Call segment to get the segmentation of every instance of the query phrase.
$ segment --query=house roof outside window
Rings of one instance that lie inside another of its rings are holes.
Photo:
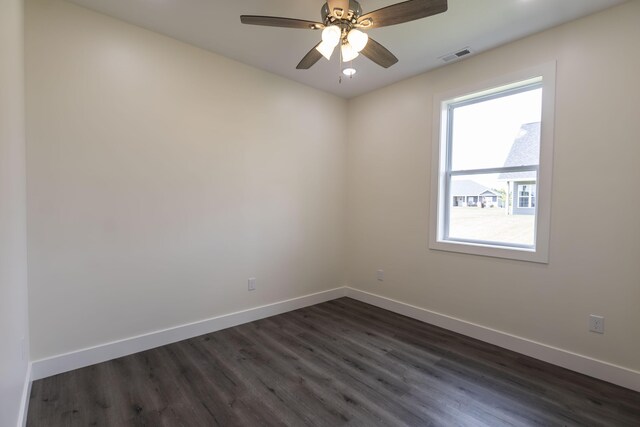
[[[535,122],[522,125],[517,137],[514,141],[510,151],[504,163],[504,167],[536,165],[539,163],[540,139],[540,122]],[[528,172],[519,172],[501,173],[497,179],[512,181],[536,180],[536,173],[532,171]]]

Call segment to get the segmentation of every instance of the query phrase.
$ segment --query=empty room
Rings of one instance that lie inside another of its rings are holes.
[[[0,426],[640,426],[640,65],[640,0],[1,0],[0,5]]]

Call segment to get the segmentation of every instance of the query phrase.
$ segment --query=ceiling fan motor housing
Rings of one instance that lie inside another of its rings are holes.
[[[325,3],[322,8],[321,11],[322,20],[325,25],[336,25],[344,21],[351,22],[349,23],[355,24],[356,20],[362,13],[362,9],[358,1],[354,0],[349,0],[349,10],[339,19],[335,17],[329,7],[328,3]]]

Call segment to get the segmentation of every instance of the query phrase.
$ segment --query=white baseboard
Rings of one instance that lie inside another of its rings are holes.
[[[331,300],[345,296],[346,288],[342,287],[253,308],[167,329],[128,338],[43,359],[32,362],[31,377],[33,381],[76,369],[172,343],[279,314]]]
[[[522,354],[577,372],[640,392],[640,372],[636,371],[561,349],[496,330],[418,307],[402,302],[348,287],[346,292],[346,296],[384,309],[452,331]]]
[[[342,287],[216,317],[209,319],[137,336],[35,361],[29,367],[29,380],[36,380],[164,345],[305,307],[335,299],[345,296],[452,331],[568,369],[640,392],[640,372],[636,371],[513,335],[405,303],[348,287]],[[31,381],[26,381],[21,416],[25,422]]]
[[[30,362],[27,367],[21,400],[17,424],[17,427],[26,427],[29,402],[31,391],[32,380],[31,379],[32,365]]]

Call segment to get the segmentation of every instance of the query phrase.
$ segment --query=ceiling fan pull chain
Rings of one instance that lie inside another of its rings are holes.
[[[338,61],[339,69],[339,74],[338,72],[339,78],[339,84],[343,83],[342,82],[342,73],[341,73],[343,61],[342,63],[342,52],[340,48],[339,53],[339,63]]]

